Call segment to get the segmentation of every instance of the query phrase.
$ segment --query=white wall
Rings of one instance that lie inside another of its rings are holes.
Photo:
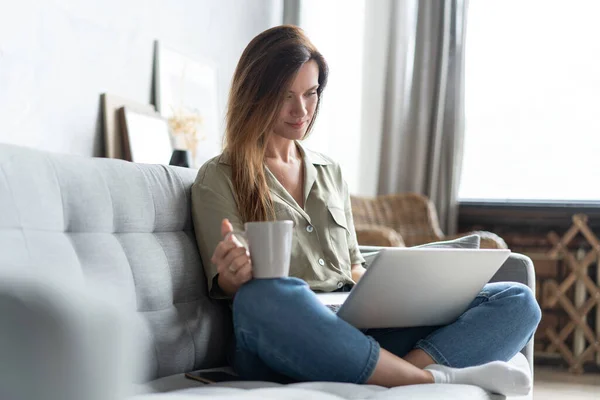
[[[99,93],[108,92],[146,104],[150,102],[153,59],[153,41],[157,39],[190,56],[212,60],[218,68],[219,111],[223,112],[232,73],[243,49],[254,36],[265,29],[281,23],[282,0],[0,0],[0,142],[17,144],[52,151],[86,155],[97,155],[101,149]]]

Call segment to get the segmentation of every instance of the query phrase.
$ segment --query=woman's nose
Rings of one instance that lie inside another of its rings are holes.
[[[294,102],[294,106],[292,109],[292,115],[295,117],[302,117],[306,115],[307,113],[306,105],[304,99],[300,98],[302,99],[298,99]]]

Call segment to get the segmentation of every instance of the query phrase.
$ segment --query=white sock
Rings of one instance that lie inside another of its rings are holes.
[[[501,394],[506,396],[525,395],[530,392],[532,384],[530,376],[528,373],[517,368],[508,363],[500,361],[495,361],[483,365],[465,368],[453,368],[436,364],[425,367],[433,376],[435,383],[454,384],[468,384],[478,386],[493,393]]]

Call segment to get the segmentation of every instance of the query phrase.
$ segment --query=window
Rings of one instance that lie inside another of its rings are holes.
[[[600,25],[596,22],[600,11],[600,0],[487,0],[469,2],[466,37],[465,104],[466,119],[465,144],[459,198],[485,200],[525,200],[600,201]]]

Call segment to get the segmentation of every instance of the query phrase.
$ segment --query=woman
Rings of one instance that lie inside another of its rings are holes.
[[[203,165],[192,188],[193,214],[197,238],[212,298],[233,300],[233,319],[235,334],[235,350],[231,363],[242,378],[277,381],[334,381],[375,384],[389,387],[423,383],[454,383],[475,384],[491,391],[508,395],[528,393],[531,385],[529,375],[506,363],[529,341],[540,319],[540,310],[528,287],[514,283],[489,283],[461,317],[453,324],[443,327],[359,330],[340,319],[317,300],[313,291],[349,290],[365,271],[355,236],[348,191],[338,165],[325,156],[305,149],[301,143],[313,126],[327,81],[328,69],[324,59],[298,27],[280,26],[265,31],[252,40],[243,53],[235,72],[229,98],[224,153]],[[250,255],[227,233],[243,230],[243,222],[294,219],[294,238],[289,278],[253,280]]]

